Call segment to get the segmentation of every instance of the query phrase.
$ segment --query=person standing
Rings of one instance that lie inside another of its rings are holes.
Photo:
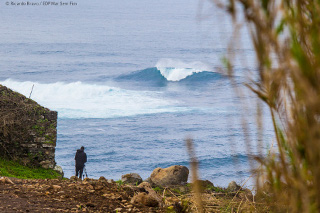
[[[75,157],[75,166],[76,176],[78,177],[79,174],[79,178],[82,179],[83,170],[86,162],[87,162],[87,156],[85,152],[84,151],[84,147],[82,146],[81,148],[77,150]]]

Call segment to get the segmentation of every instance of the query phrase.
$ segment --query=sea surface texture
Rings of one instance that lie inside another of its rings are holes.
[[[45,107],[58,111],[58,134],[56,150],[56,162],[63,168],[66,178],[74,175],[74,154],[83,145],[88,156],[86,171],[90,178],[104,177],[117,180],[124,174],[134,172],[139,173],[145,180],[155,168],[182,165],[189,167],[189,158],[185,143],[185,138],[192,138],[199,163],[199,172],[201,179],[208,179],[216,185],[225,186],[231,181],[243,182],[251,175],[250,171],[255,163],[250,161],[251,157],[260,153],[267,153],[273,136],[267,109],[262,105],[265,117],[262,141],[256,127],[256,107],[257,101],[254,95],[245,90],[245,102],[236,94],[235,87],[242,88],[245,70],[255,71],[255,55],[246,30],[239,31],[238,37],[242,37],[241,46],[233,48],[234,53],[247,57],[245,63],[236,57],[234,64],[237,75],[234,83],[223,73],[222,58],[227,54],[233,31],[233,26],[229,17],[209,1],[179,0],[96,0],[52,1],[47,5],[36,0],[22,1],[0,1],[0,83],[33,99]],[[254,142],[249,146],[246,142],[247,138]],[[247,121],[244,129],[243,120]]]

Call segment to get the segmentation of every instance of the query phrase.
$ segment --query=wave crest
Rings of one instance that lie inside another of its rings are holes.
[[[160,72],[162,76],[168,80],[169,81],[180,81],[196,73],[205,72],[213,72],[211,67],[209,65],[199,61],[188,63],[179,60],[167,59],[162,59],[157,62],[156,67]]]

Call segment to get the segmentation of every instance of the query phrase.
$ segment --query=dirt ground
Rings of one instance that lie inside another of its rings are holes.
[[[167,188],[161,191],[159,195],[163,201],[165,207],[149,207],[139,203],[130,203],[132,197],[140,192],[141,188],[134,186],[120,185],[110,180],[109,181],[104,178],[96,179],[74,180],[66,179],[60,180],[56,179],[36,180],[33,179],[27,180],[12,178],[0,178],[0,213],[23,212],[42,212],[46,213],[53,212],[112,212],[120,213],[129,212],[139,213],[178,212],[199,212],[194,201],[194,194],[190,191],[176,193],[177,189],[171,188]],[[247,193],[243,191],[239,193],[225,193],[210,191],[212,192],[205,192],[201,194],[204,212],[253,212],[256,207],[252,201],[252,196],[251,192]],[[181,190],[186,188],[180,187]],[[182,203],[186,201],[186,205]]]
[[[109,183],[105,180],[91,180],[83,181],[61,180],[25,180],[9,178],[14,183],[0,183],[0,212],[32,212],[112,212],[164,212],[164,210],[158,207],[147,207],[142,205],[130,203],[130,199],[134,195],[134,191],[127,187],[121,187],[114,183]]]

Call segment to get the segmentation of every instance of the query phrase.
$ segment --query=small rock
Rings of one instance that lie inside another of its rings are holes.
[[[71,176],[70,179],[72,181],[78,181],[82,179],[79,179],[79,178],[75,176]]]
[[[107,182],[108,181],[105,177],[101,176],[99,179],[100,182]]]
[[[116,182],[112,179],[108,179],[107,182],[111,184],[114,184]]]
[[[83,181],[90,182],[91,182],[95,179],[91,179],[87,177],[83,179],[85,180]]]
[[[10,184],[14,185],[14,183],[7,177],[1,177],[0,179],[0,183],[6,184]]]
[[[198,185],[201,189],[202,190],[209,188],[214,187],[214,184],[208,180],[197,180],[192,184],[198,184]]]
[[[147,193],[148,191],[148,195],[152,197],[153,199],[157,200],[161,207],[163,204],[163,200],[161,196],[157,194],[151,186],[150,183],[146,182],[142,182],[138,187],[144,189]]]
[[[158,201],[146,193],[145,192],[141,192],[143,193],[140,193],[136,195],[131,199],[131,203],[135,204],[139,203],[149,207],[155,207],[159,206],[159,205]]]
[[[60,190],[61,188],[61,186],[57,185],[52,185],[52,188],[55,190]]]
[[[152,189],[151,184],[147,182],[143,182],[139,184],[138,187],[138,188],[142,188],[147,189],[145,188],[149,189]]]
[[[54,170],[61,174],[63,178],[64,174],[62,167],[58,165],[55,165],[54,169],[52,170]]]
[[[143,181],[140,175],[136,173],[132,173],[128,174],[122,175],[121,179],[123,183],[127,184],[136,185],[140,184]]]
[[[233,181],[229,183],[227,190],[231,192],[233,192],[238,191],[241,187],[238,185],[237,184],[235,181]]]
[[[122,208],[117,208],[113,211],[117,212],[121,212]]]

